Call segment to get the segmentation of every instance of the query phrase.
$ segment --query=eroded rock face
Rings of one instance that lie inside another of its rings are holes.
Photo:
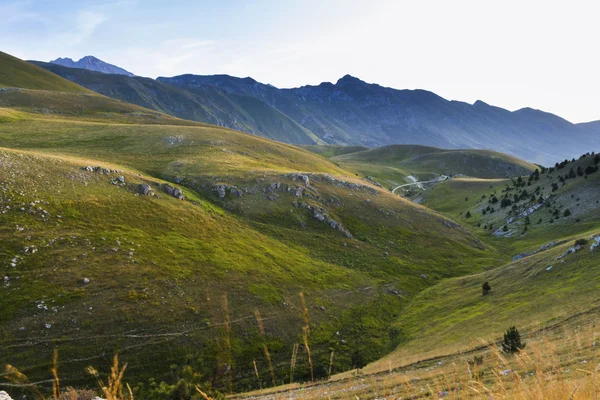
[[[177,187],[174,187],[168,184],[163,184],[162,187],[163,191],[169,195],[176,198],[180,200],[184,200],[185,198],[183,193],[181,189]]]

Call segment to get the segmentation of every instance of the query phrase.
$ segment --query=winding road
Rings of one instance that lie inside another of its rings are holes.
[[[415,185],[420,185],[430,183],[434,183],[444,181],[449,179],[449,177],[445,175],[442,175],[437,178],[433,180],[425,181],[419,181],[398,186],[392,190],[392,193],[395,193],[396,190],[400,188]]]

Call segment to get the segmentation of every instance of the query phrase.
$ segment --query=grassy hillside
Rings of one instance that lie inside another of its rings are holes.
[[[597,284],[600,270],[596,267],[600,258],[598,249],[590,251],[593,240],[588,240],[592,235],[600,233],[596,230],[571,237],[557,238],[567,240],[563,244],[491,271],[462,278],[451,279],[424,291],[415,299],[395,324],[401,339],[401,347],[388,358],[406,357],[410,354],[441,353],[449,349],[468,348],[475,338],[497,340],[508,327],[515,325],[525,331],[535,330],[597,307],[600,303]],[[586,243],[578,252],[561,257],[574,245],[575,239],[587,239]],[[481,289],[483,282],[489,282],[492,288],[491,293],[483,297]]]
[[[262,344],[267,344],[280,382],[290,377],[286,368],[294,343],[301,343],[304,318],[299,293],[304,292],[310,318],[310,340],[315,374],[326,375],[331,349],[336,350],[335,371],[350,368],[352,353],[359,350],[371,361],[391,350],[393,339],[388,328],[412,296],[445,278],[469,274],[498,263],[499,255],[458,224],[377,187],[323,157],[297,147],[214,126],[185,121],[101,96],[39,90],[11,90],[1,95],[0,123],[1,155],[0,274],[4,277],[1,300],[0,361],[15,364],[33,379],[43,379],[54,345],[61,349],[63,384],[82,383],[84,367],[94,360],[103,363],[117,350],[130,365],[129,374],[134,383],[150,378],[173,381],[173,365],[189,364],[204,380],[224,389],[231,378],[237,390],[255,387],[253,363],[256,359],[262,376],[269,377]],[[310,377],[308,360],[303,352],[296,371],[297,380]],[[169,196],[161,185],[168,183],[183,189],[184,202]],[[261,336],[253,311],[260,310],[264,318],[265,336]],[[157,196],[140,195],[141,184],[147,184]],[[229,313],[231,330],[223,327]],[[232,365],[233,376],[223,372]]]
[[[305,149],[328,158],[336,156],[368,150],[368,148],[363,146],[347,146],[325,145],[302,145],[298,146]]]
[[[60,77],[37,66],[26,63],[19,59],[10,55],[0,51],[0,64],[3,68],[0,68],[0,88],[20,88],[69,92],[75,92],[90,93],[90,91],[80,86]]]
[[[392,145],[373,149],[336,156],[331,159],[365,175],[372,176],[392,187],[405,183],[405,178],[409,175],[415,176],[422,180],[428,180],[440,175],[463,175],[482,178],[493,178],[517,176],[530,173],[535,169],[535,165],[526,162],[517,158],[504,154],[486,150],[445,150],[433,147],[413,145]]]
[[[439,184],[424,196],[423,204],[471,227],[485,241],[508,249],[515,254],[525,249],[540,245],[565,235],[572,235],[592,229],[600,224],[600,172],[596,172],[596,167],[600,162],[594,155],[587,155],[579,159],[566,163],[560,168],[554,167],[520,178],[491,180],[477,179],[453,179]]]

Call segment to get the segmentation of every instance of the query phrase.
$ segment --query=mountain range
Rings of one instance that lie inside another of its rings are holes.
[[[600,147],[600,121],[581,124],[575,124],[555,115],[530,108],[524,108],[513,112],[478,101],[473,104],[447,100],[431,92],[423,90],[399,90],[368,83],[347,74],[335,83],[324,82],[316,86],[282,89],[248,78],[239,78],[227,75],[184,75],[153,79],[121,75],[103,74],[46,63],[34,63],[76,83],[102,94],[182,118],[214,124],[293,144],[315,144],[360,145],[372,148],[392,144],[417,144],[454,149],[492,149],[542,164],[553,164],[557,161]]]

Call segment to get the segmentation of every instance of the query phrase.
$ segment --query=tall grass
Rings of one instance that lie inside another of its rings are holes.
[[[266,336],[263,321],[259,310],[255,310],[255,315],[259,329],[260,334],[263,340],[263,351],[268,364],[268,367],[271,375],[273,386],[274,388],[276,385],[276,381],[274,369],[272,363],[271,357],[266,343]],[[255,370],[256,368],[256,362],[255,364]]]

